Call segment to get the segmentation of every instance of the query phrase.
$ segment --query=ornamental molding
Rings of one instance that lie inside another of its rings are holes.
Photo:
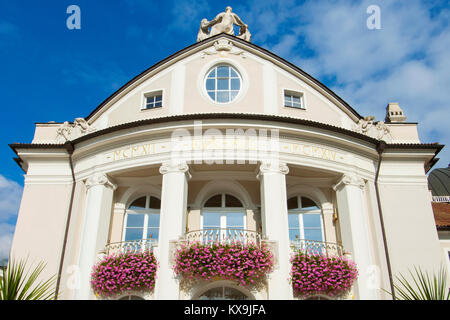
[[[96,130],[96,129],[89,125],[87,121],[83,118],[76,118],[73,123],[65,122],[57,130],[57,138],[56,136],[57,141],[64,143],[67,141],[71,141],[84,135],[92,132]]]
[[[189,171],[189,167],[187,163],[183,161],[179,162],[167,161],[169,162],[164,162],[161,166],[159,170],[160,174],[164,175],[170,173],[185,173],[188,179],[192,177]]]
[[[262,162],[259,168],[258,178],[263,175],[268,174],[278,173],[280,174],[287,175],[289,172],[289,168],[286,163],[284,163],[276,161],[266,161]]]
[[[364,189],[365,185],[365,183],[364,179],[352,174],[346,174],[333,186],[333,190],[336,191],[342,187],[349,186],[355,186],[361,188],[359,189]]]
[[[237,48],[233,45],[232,41],[225,39],[220,39],[216,41],[215,41],[213,45],[210,49],[204,50],[201,55],[201,58],[205,58],[208,55],[214,55],[218,54],[222,56],[226,56],[228,54],[236,55],[237,56],[241,56],[242,58],[246,58],[245,53],[244,51]]]
[[[375,122],[375,116],[368,116],[363,119],[360,119],[353,129],[354,131],[379,140],[383,140],[386,142],[392,142],[393,138],[390,131],[390,128],[382,121]]]
[[[117,185],[112,182],[105,173],[95,173],[87,179],[85,184],[87,189],[89,190],[91,188],[95,186],[103,186],[113,189],[111,190],[115,190],[117,189]]]

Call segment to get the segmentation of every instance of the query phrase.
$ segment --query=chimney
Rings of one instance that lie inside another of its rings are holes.
[[[385,122],[388,123],[397,123],[406,122],[406,116],[403,111],[400,107],[398,103],[392,102],[394,103],[389,103],[387,107],[386,108],[386,113]]]

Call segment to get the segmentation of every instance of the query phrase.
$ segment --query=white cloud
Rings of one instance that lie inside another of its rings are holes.
[[[439,142],[443,144],[450,144],[450,128],[448,124],[450,113],[450,33],[448,25],[450,11],[447,7],[438,8],[439,1],[429,2],[416,0],[400,1],[331,1],[324,0],[296,4],[291,1],[278,3],[272,1],[252,2],[252,20],[256,22],[253,26],[249,24],[256,43],[276,53],[327,84],[362,115],[375,115],[378,120],[384,120],[386,106],[388,102],[399,102],[411,122],[419,122],[419,134],[422,142]],[[381,30],[369,30],[365,22],[369,16],[366,11],[367,7],[375,3],[381,7]],[[438,155],[443,160],[437,165],[441,168],[450,162],[450,145]],[[263,11],[269,9],[274,13],[275,7],[280,14],[264,15],[259,16]]]
[[[11,245],[15,227],[10,223],[14,223],[16,217],[19,209],[23,189],[19,184],[0,175],[0,260],[8,257]]]

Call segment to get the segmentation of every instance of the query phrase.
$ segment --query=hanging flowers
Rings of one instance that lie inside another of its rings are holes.
[[[127,252],[108,256],[94,266],[91,276],[91,286],[95,294],[104,297],[108,297],[120,293],[129,291],[144,290],[150,291],[154,289],[157,268],[158,266],[156,259],[152,251],[146,251],[144,252],[135,253]]]
[[[196,242],[185,245],[178,249],[176,253],[174,270],[176,274],[181,276],[186,280],[231,280],[242,286],[251,286],[256,284],[259,280],[263,280],[266,274],[271,272],[274,263],[272,252],[264,245],[259,246],[253,243],[245,244],[238,242],[227,244],[213,243],[215,244],[204,244]]]
[[[299,251],[291,259],[292,266],[291,275],[291,279],[295,296],[308,296],[321,294],[333,297],[337,297],[345,295],[351,290],[352,286],[358,275],[358,271],[354,262],[343,257],[321,255],[319,254],[309,254]]]

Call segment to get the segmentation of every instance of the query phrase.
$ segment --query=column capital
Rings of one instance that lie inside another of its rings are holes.
[[[286,163],[274,161],[263,161],[260,166],[259,169],[258,177],[265,174],[270,173],[279,173],[285,175],[289,174],[289,168]]]
[[[117,185],[112,182],[105,173],[94,173],[94,174],[90,176],[87,180],[85,184],[87,189],[89,190],[91,188],[95,186],[103,185],[103,186],[111,188],[112,190],[116,190],[117,189]]]
[[[188,164],[184,161],[176,162],[172,161],[163,162],[159,170],[160,174],[164,175],[168,173],[172,173],[176,172],[180,173],[184,173],[186,174],[188,179],[192,178],[191,177]]]
[[[335,191],[343,186],[351,185],[354,186],[361,188],[359,189],[364,189],[365,185],[365,184],[364,180],[356,175],[352,174],[344,174],[340,180],[333,186],[333,190],[335,190]]]

